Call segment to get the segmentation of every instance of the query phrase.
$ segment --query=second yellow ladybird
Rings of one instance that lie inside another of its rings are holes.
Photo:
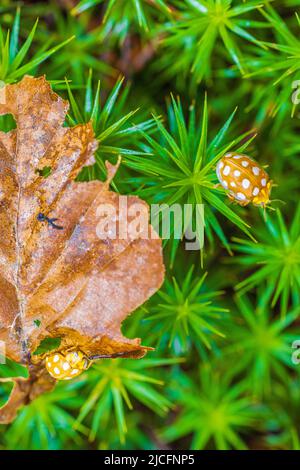
[[[73,351],[66,353],[60,352],[52,354],[46,357],[45,361],[47,370],[51,376],[57,380],[69,380],[76,377],[81,374],[85,370],[89,368],[90,362],[86,356],[82,352],[78,350],[79,351]]]
[[[228,190],[228,196],[233,199],[242,206],[252,203],[255,205],[265,207],[269,202],[272,182],[264,169],[256,162],[248,156],[234,153],[226,153],[218,163],[216,169],[217,176],[224,189]]]

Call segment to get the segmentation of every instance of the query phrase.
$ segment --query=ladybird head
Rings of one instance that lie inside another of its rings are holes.
[[[272,181],[268,181],[266,187],[262,188],[257,196],[253,198],[253,201],[252,201],[254,205],[263,207],[264,209],[270,202],[270,196],[272,185]]]
[[[75,351],[54,353],[47,356],[45,360],[46,368],[51,376],[57,380],[69,380],[81,374],[84,370],[88,369],[90,363],[89,359],[85,356],[83,352],[79,350]]]

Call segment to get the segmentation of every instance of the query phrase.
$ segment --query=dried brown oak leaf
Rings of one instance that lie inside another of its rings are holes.
[[[26,76],[17,84],[5,86],[0,114],[13,114],[17,127],[8,133],[0,133],[0,336],[0,340],[6,344],[6,357],[29,366],[29,379],[14,379],[14,388],[8,402],[0,411],[0,422],[8,422],[13,419],[18,408],[52,387],[55,382],[45,370],[43,357],[31,355],[45,337],[62,338],[57,352],[78,348],[88,357],[104,354],[121,354],[127,357],[142,357],[148,349],[140,345],[140,339],[126,339],[121,332],[122,321],[161,286],[164,275],[161,241],[146,223],[153,236],[146,238],[145,229],[138,235],[129,234],[128,238],[100,239],[96,232],[98,207],[105,203],[115,207],[117,222],[125,215],[118,209],[120,198],[126,199],[128,210],[136,203],[143,204],[138,198],[121,196],[109,189],[109,182],[117,169],[109,164],[107,182],[94,181],[82,183],[74,181],[82,166],[93,163],[93,155],[97,147],[91,122],[71,128],[63,127],[69,104],[55,94],[44,77],[36,78]],[[57,224],[64,228],[59,230],[38,218],[39,214],[58,219]],[[40,170],[51,167],[51,174],[45,178]]]

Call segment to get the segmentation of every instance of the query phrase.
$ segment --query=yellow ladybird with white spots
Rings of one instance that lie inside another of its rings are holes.
[[[64,353],[59,352],[49,355],[45,359],[45,364],[48,371],[51,376],[57,380],[69,380],[76,377],[80,375],[83,371],[88,369],[90,365],[89,359],[80,351],[73,351]]]
[[[228,194],[229,198],[234,200],[239,204],[244,206],[250,203],[252,203],[257,206],[265,207],[270,201],[270,195],[272,184],[272,182],[264,169],[256,162],[248,156],[234,153],[226,153],[218,163],[216,169],[217,176],[224,189],[228,190]]]

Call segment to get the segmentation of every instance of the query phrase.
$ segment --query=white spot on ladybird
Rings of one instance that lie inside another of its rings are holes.
[[[236,183],[232,181],[231,180],[230,184],[232,187],[236,187]]]
[[[245,200],[246,198],[246,197],[243,193],[239,192],[238,191],[237,195],[236,195],[239,200]]]
[[[70,366],[68,362],[64,362],[63,366],[63,370],[66,371],[70,368]]]
[[[226,165],[223,171],[223,175],[228,176],[230,172],[230,166]]]
[[[51,362],[48,362],[47,364],[48,368],[51,368],[52,365]]]
[[[53,362],[57,363],[59,360],[59,356],[57,355],[55,355],[53,359]]]
[[[236,155],[232,158],[236,159],[240,159],[242,157],[240,155]]]
[[[245,178],[244,180],[243,178],[242,185],[244,189],[248,189],[250,185],[250,181],[249,180]]]
[[[235,170],[234,172],[234,176],[239,177],[241,173],[239,170]]]
[[[57,367],[54,368],[54,373],[57,375],[61,374],[60,373],[60,369]]]
[[[228,186],[228,184],[224,179],[221,184],[222,184],[223,187],[227,188]]]
[[[255,167],[252,168],[252,171],[254,175],[259,175],[260,171],[260,169],[259,168],[255,166]]]
[[[257,196],[259,193],[259,188],[257,187],[256,186],[253,190],[252,194],[254,195],[252,196]]]
[[[249,164],[249,162],[245,160],[242,161],[242,166],[245,167],[247,167]]]
[[[262,186],[266,186],[267,181],[266,180],[264,177],[261,181]]]
[[[220,164],[218,164],[216,168],[216,173],[219,180],[220,182],[222,179],[220,172]]]
[[[74,375],[78,373],[80,371],[77,369],[73,369],[71,373],[71,375]]]
[[[221,160],[218,165],[219,168],[221,169],[224,165],[224,164]]]

